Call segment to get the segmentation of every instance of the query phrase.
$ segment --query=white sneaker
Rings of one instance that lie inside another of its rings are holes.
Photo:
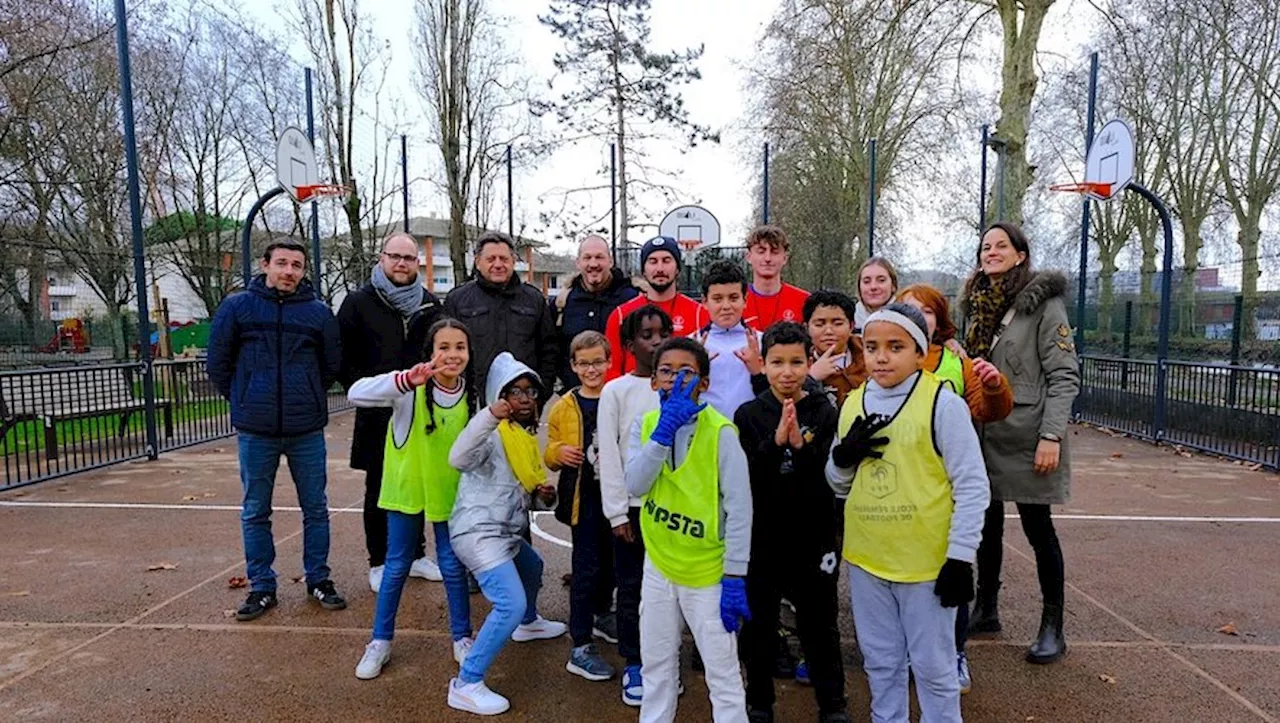
[[[567,630],[566,624],[561,622],[547,620],[539,615],[533,622],[519,625],[512,635],[512,640],[516,642],[526,642],[536,640],[556,638],[564,634]]]
[[[427,557],[416,559],[411,565],[410,570],[410,577],[422,578],[431,581],[439,582],[443,580],[442,574],[436,562]]]
[[[371,567],[369,571],[369,583],[371,590],[375,593],[379,593],[384,570],[384,566]]]
[[[461,667],[474,644],[474,639],[470,637],[466,637],[453,641],[453,655],[457,664]]]
[[[467,685],[457,678],[453,678],[450,683],[447,702],[449,707],[479,715],[496,715],[507,711],[511,707],[508,699],[488,689],[483,681]]]
[[[373,640],[366,647],[363,655],[356,668],[356,678],[363,680],[370,680],[378,677],[382,669],[389,660],[391,647],[391,641],[381,640]]]

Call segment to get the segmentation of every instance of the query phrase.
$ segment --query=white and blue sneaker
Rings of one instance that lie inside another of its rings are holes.
[[[971,675],[966,652],[959,652],[957,655],[957,668],[960,691],[963,695],[969,693],[972,687],[972,682]]]
[[[627,706],[640,707],[643,699],[643,686],[641,674],[641,665],[627,665],[622,676],[622,700]]]
[[[532,622],[520,624],[512,634],[512,641],[517,642],[527,642],[537,640],[552,639],[564,634],[567,630],[567,626],[562,622],[548,620],[539,615]]]
[[[586,644],[572,649],[570,658],[566,665],[567,671],[590,681],[603,681],[611,679],[615,673],[613,667],[603,660],[594,644]]]

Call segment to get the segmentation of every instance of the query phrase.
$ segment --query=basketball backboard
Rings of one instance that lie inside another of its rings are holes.
[[[1087,156],[1084,182],[1088,184],[1105,184],[1109,191],[1104,195],[1092,190],[1087,193],[1098,200],[1107,200],[1119,193],[1134,180],[1136,154],[1134,136],[1126,121],[1115,119],[1105,124],[1095,138]]]
[[[313,147],[303,130],[291,126],[284,129],[280,136],[276,151],[276,169],[278,182],[293,198],[297,202],[303,200],[299,194],[299,187],[315,185],[319,184],[318,167]]]
[[[671,210],[662,220],[659,225],[659,234],[673,238],[686,250],[717,246],[720,242],[720,224],[714,215],[708,210],[700,206],[692,205],[684,205]]]

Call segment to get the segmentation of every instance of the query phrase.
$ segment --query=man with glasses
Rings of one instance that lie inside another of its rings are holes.
[[[221,395],[230,401],[231,423],[238,433],[238,458],[243,491],[241,525],[250,593],[235,615],[238,621],[256,620],[277,604],[274,542],[271,529],[272,499],[280,457],[286,457],[303,519],[303,562],[308,596],[329,611],[347,607],[330,579],[325,428],[328,420],[327,390],[337,376],[342,356],[338,326],[328,306],[318,298],[306,275],[306,247],[290,238],[269,243],[260,262],[263,273],[251,280],[246,290],[227,297],[217,309],[210,332],[207,366],[209,378]]]
[[[579,245],[576,265],[578,270],[567,289],[561,290],[549,303],[558,333],[559,379],[564,392],[579,385],[580,380],[570,361],[569,347],[573,339],[585,331],[605,332],[609,317],[618,306],[636,297],[639,292],[622,272],[615,267],[608,243],[599,235],[591,234],[583,238]]]
[[[428,357],[423,351],[427,330],[441,315],[441,304],[435,296],[423,287],[419,273],[418,242],[409,233],[399,232],[386,237],[378,261],[373,267],[369,282],[346,296],[337,314],[344,351],[339,381],[348,388],[358,379],[412,367]],[[370,569],[369,584],[374,593],[379,591],[387,550],[387,512],[378,506],[387,429],[392,410],[388,408],[362,408],[356,410],[350,461],[351,468],[365,471],[364,528]],[[414,564],[410,568],[410,576],[438,581],[443,578],[436,563],[425,555],[425,538],[420,532]]]
[[[471,333],[472,344],[470,364],[475,373],[477,388],[484,390],[490,365],[500,352],[509,351],[516,360],[536,371],[541,381],[541,404],[550,398],[558,366],[558,351],[554,324],[549,307],[541,293],[533,286],[522,282],[515,272],[516,256],[514,243],[506,234],[487,231],[476,240],[474,258],[475,270],[474,279],[452,290],[444,301],[444,313],[463,322]]]

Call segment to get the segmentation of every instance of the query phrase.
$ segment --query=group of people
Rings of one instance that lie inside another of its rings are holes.
[[[893,264],[879,257],[859,268],[857,299],[833,290],[804,291],[781,281],[791,248],[782,228],[760,225],[746,239],[749,275],[733,261],[717,261],[703,275],[700,302],[677,290],[682,251],[672,238],[653,237],[640,249],[641,280],[617,271],[602,237],[582,239],[573,284],[549,301],[515,275],[516,251],[509,237],[489,232],[475,241],[475,278],[439,300],[420,284],[416,240],[404,233],[388,237],[368,284],[347,296],[335,318],[305,278],[306,249],[288,240],[267,246],[260,275],[218,309],[210,339],[208,373],[231,405],[244,491],[242,525],[250,591],[236,619],[255,620],[277,604],[270,514],[279,457],[286,456],[303,513],[303,556],[308,595],[326,610],[347,606],[329,578],[325,455],[326,389],[340,381],[357,409],[350,464],[366,473],[364,517],[370,587],[378,595],[371,638],[355,670],[360,679],[375,679],[390,659],[397,609],[408,577],[443,580],[458,675],[448,685],[448,706],[486,716],[507,711],[511,702],[485,685],[485,675],[505,644],[570,636],[566,670],[594,682],[620,677],[594,639],[618,645],[622,702],[640,708],[641,721],[673,721],[683,685],[680,670],[683,630],[692,632],[694,667],[704,672],[715,721],[771,722],[779,670],[813,686],[822,722],[848,721],[836,582],[844,571],[876,721],[907,721],[911,675],[924,721],[960,721],[960,696],[972,683],[964,644],[969,634],[997,632],[1004,502],[1014,502],[1035,555],[1043,600],[1041,626],[1026,659],[1047,664],[1063,657],[1063,560],[1049,510],[1070,493],[1067,423],[1079,380],[1060,273],[1032,271],[1030,246],[1019,227],[999,222],[984,232],[961,302],[966,328],[957,330],[945,295],[927,284],[900,288]],[[568,625],[537,614],[544,563],[530,543],[530,513],[550,509],[572,532]],[[792,662],[778,628],[782,608],[793,609],[803,659]],[[471,624],[470,596],[477,586],[492,606],[478,632]],[[437,559],[425,554],[428,522]]]

